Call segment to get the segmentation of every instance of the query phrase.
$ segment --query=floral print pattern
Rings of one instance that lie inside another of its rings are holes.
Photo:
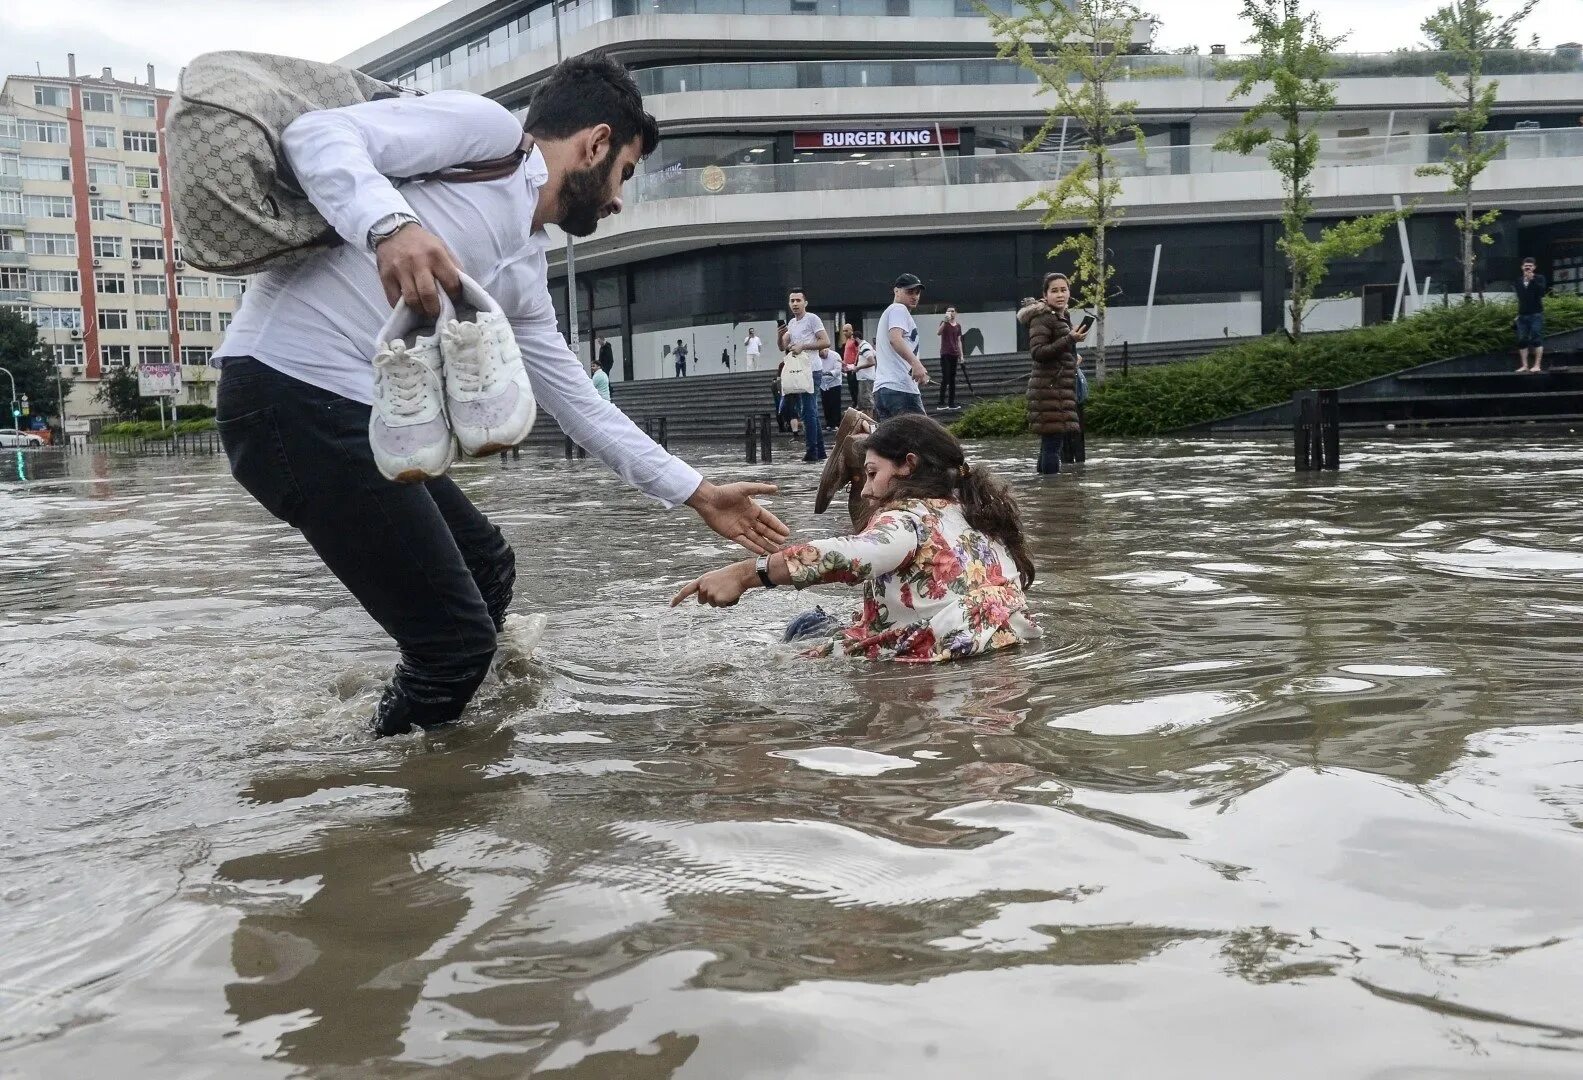
[[[836,654],[921,663],[942,661],[1013,646],[1040,636],[1029,613],[1013,560],[1002,545],[970,527],[955,500],[932,499],[891,508],[877,514],[862,533],[788,547],[783,552],[794,588],[801,589],[820,584],[864,585],[864,601],[852,620],[833,640],[809,652],[811,656]]]

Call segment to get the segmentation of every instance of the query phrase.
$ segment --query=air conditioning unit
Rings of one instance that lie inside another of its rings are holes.
[[[142,264],[141,260],[137,259],[132,259],[130,263],[131,267],[134,269],[140,268]]]
[[[139,189],[139,198],[146,200],[149,196],[149,190],[145,188],[146,189]]]
[[[89,195],[97,195],[101,192],[99,186],[95,184],[89,184],[87,190]]]
[[[78,378],[83,376],[83,369],[81,365],[71,364],[65,364],[60,366],[60,371],[65,377],[72,378]]]
[[[184,260],[178,260],[175,261],[174,268],[178,271],[186,270],[186,264]]]
[[[83,336],[83,330],[74,328],[70,332],[70,336],[72,340],[81,340]]]
[[[98,258],[94,258],[92,261],[93,268],[100,268],[102,265],[102,259]]]

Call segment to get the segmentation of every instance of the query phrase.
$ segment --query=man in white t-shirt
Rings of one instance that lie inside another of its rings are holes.
[[[918,330],[912,314],[921,299],[923,287],[919,278],[911,273],[899,276],[893,286],[893,302],[882,315],[874,343],[878,360],[874,391],[875,418],[881,422],[904,413],[926,414],[920,389],[929,384],[930,378],[917,354]]]
[[[746,359],[746,370],[755,370],[757,360],[761,352],[762,342],[756,333],[755,329],[750,327],[744,343]]]
[[[806,291],[799,287],[788,292],[789,320],[779,333],[779,346],[790,362],[794,359],[817,370],[817,354],[831,347],[830,338],[820,318],[809,311]],[[819,404],[816,374],[812,391],[790,394],[792,415],[800,419],[804,434],[806,447],[805,462],[823,461],[826,457]]]

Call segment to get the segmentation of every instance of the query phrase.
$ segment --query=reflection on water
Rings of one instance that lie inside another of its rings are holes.
[[[293,533],[254,507],[223,473],[223,460],[28,456],[29,480],[1,482],[0,679],[0,1076],[891,1077],[1563,1077],[1583,1073],[1583,728],[1576,703],[1583,630],[1583,452],[1568,443],[1357,444],[1339,477],[1295,479],[1279,445],[1140,443],[1100,448],[1084,471],[1040,483],[1019,446],[979,448],[1017,484],[1037,546],[1042,643],[930,672],[801,660],[778,644],[779,624],[812,598],[761,592],[725,613],[664,607],[675,585],[726,554],[685,516],[657,513],[593,465],[545,458],[459,468],[458,477],[519,547],[519,610],[550,616],[537,659],[486,688],[467,725],[439,736],[371,744],[360,728],[394,655]],[[778,512],[804,530],[836,526],[808,512],[815,475],[797,465],[740,467],[727,454],[701,455],[709,472],[781,479]]]

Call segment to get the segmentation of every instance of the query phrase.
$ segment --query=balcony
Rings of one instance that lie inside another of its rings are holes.
[[[25,215],[18,213],[10,213],[0,212],[0,229],[23,230],[26,225],[27,219]]]
[[[29,258],[28,254],[22,250],[0,250],[0,266],[24,266],[28,264]]]
[[[24,289],[0,289],[0,304],[28,304],[31,300],[31,291]]]
[[[0,150],[5,150],[16,151],[20,149],[21,143],[19,137],[15,136],[0,135]]]
[[[20,192],[23,186],[21,177],[13,175],[0,175],[0,191],[7,191]]]

